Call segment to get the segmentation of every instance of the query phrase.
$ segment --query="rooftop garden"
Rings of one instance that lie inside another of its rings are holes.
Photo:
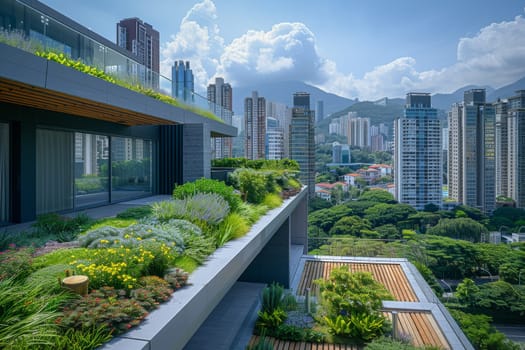
[[[164,93],[159,92],[151,88],[146,88],[134,79],[125,79],[121,76],[107,72],[97,67],[85,63],[80,58],[74,59],[66,54],[57,50],[46,48],[40,41],[27,38],[22,31],[10,31],[0,28],[0,42],[23,50],[31,53],[35,55],[61,64],[81,72],[145,95],[151,97],[160,101],[189,111],[202,116],[220,122],[224,121],[210,111],[191,105],[182,102]]]
[[[268,163],[263,166],[264,170],[237,168],[231,175],[228,184],[204,178],[175,187],[172,199],[149,206],[129,209],[116,217],[95,221],[83,215],[72,219],[52,214],[39,217],[31,232],[1,233],[0,241],[0,348],[19,349],[93,349],[142,322],[149,312],[172,297],[173,292],[185,287],[192,272],[207,260],[210,255],[228,241],[245,235],[256,221],[269,210],[281,206],[284,197],[300,190],[301,185],[295,178],[296,171],[283,169],[282,163],[274,164]],[[78,280],[87,275],[89,286],[69,283],[72,278]]]
[[[314,281],[317,297],[309,294],[305,297],[298,297],[286,291],[280,286],[276,284],[269,285],[263,290],[260,310],[254,331],[256,335],[250,343],[248,349],[252,350],[261,349],[274,349],[275,340],[287,341],[294,344],[309,343],[339,344],[338,349],[419,349],[411,345],[409,337],[405,339],[398,335],[397,339],[392,338],[392,324],[382,311],[382,300],[395,300],[391,293],[368,272],[350,272],[347,266],[342,266],[333,270],[329,278]],[[437,347],[427,346],[422,349],[440,349]]]

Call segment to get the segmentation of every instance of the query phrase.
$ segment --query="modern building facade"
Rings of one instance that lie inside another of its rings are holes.
[[[370,118],[351,117],[349,120],[348,141],[348,145],[355,146],[362,148],[367,148],[371,146],[370,137]]]
[[[525,90],[518,90],[516,95],[508,99],[507,126],[508,143],[507,156],[508,177],[507,186],[507,196],[511,198],[516,202],[516,206],[520,208],[525,208],[525,118]]]
[[[265,144],[267,120],[266,111],[266,99],[263,97],[259,97],[257,91],[253,91],[251,96],[244,99],[245,145],[245,157],[248,159],[266,159],[265,150]]]
[[[411,205],[418,210],[423,210],[425,205],[431,203],[441,207],[442,201],[442,182],[441,123],[437,116],[437,110],[431,107],[431,96],[427,93],[408,93],[403,116],[394,120],[394,171],[395,197],[399,202]]]
[[[316,103],[316,113],[317,123],[318,123],[324,119],[324,101],[320,100],[319,99]]]
[[[495,107],[491,104],[486,104],[485,89],[473,89],[464,92],[464,102],[453,105],[449,117],[448,183],[449,187],[449,198],[466,205],[478,208],[487,213],[491,213],[495,207]]]
[[[138,18],[134,17],[121,20],[117,25],[117,45],[125,49],[133,54],[140,65],[135,67],[139,68],[136,73],[140,76],[144,76],[146,80],[150,81],[152,85],[158,87],[159,83],[160,63],[160,37],[159,32],[154,29],[150,24],[144,22]]]
[[[34,41],[44,38],[41,43],[53,43],[55,48],[62,47],[68,55],[107,72],[127,74],[129,66],[139,66],[135,56],[39,2],[32,0],[0,0],[0,23],[12,31],[2,33],[20,38],[19,46],[0,45],[0,107],[2,111],[0,118],[0,225],[30,221],[40,214],[55,212],[69,212],[123,201],[155,194],[170,194],[175,184],[210,176],[210,138],[216,136],[235,136],[236,130],[230,126],[162,102],[147,96],[22,50],[28,46],[24,37]],[[43,29],[42,18],[47,18],[47,24]],[[100,58],[101,51],[108,56]]]
[[[172,97],[176,98],[189,103],[193,102],[194,98],[194,78],[193,73],[190,67],[190,62],[188,61],[185,62],[181,60],[179,61],[175,61],[172,67]]]
[[[219,77],[215,77],[215,83],[207,85],[207,100],[214,104],[209,108],[228,125],[232,125],[233,107],[233,93],[231,85],[229,83],[225,83],[223,78]],[[212,158],[225,158],[232,157],[232,142],[231,138],[215,138],[212,142]]]
[[[345,144],[341,144],[338,142],[334,142],[332,145],[332,163],[337,164],[349,164],[351,159],[350,149],[349,145]]]
[[[315,112],[310,109],[310,94],[303,92],[298,92],[293,95],[293,105],[289,141],[290,159],[298,161],[300,168],[300,172],[299,176],[302,182],[308,186],[309,199],[315,197],[315,129],[314,124],[315,116]]]
[[[283,134],[283,158],[289,158],[289,130],[291,122],[291,109],[284,104],[267,101],[266,106],[266,113],[268,118],[274,117],[278,122],[279,126],[282,130]]]
[[[265,142],[266,146],[265,152],[266,156],[266,159],[275,160],[284,159],[284,131],[279,122],[276,118],[268,117],[267,119],[266,138]]]

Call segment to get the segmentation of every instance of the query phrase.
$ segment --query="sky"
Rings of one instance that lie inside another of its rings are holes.
[[[525,76],[525,0],[326,0],[322,2],[310,0],[271,0],[259,1],[237,0],[153,0],[147,1],[109,0],[42,0],[42,2],[110,40],[115,41],[117,21],[129,17],[139,17],[160,32],[161,52],[161,73],[170,78],[171,66],[175,60],[189,60],[195,76],[196,91],[202,91],[217,76],[221,76],[234,87],[243,86],[254,88],[259,84],[277,81],[299,80],[345,97],[363,100],[375,100],[385,97],[403,97],[409,91],[448,93],[467,85],[487,85],[497,88],[516,81]]]

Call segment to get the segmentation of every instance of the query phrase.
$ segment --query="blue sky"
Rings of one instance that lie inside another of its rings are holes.
[[[262,82],[284,80],[301,80],[346,97],[374,100],[385,96],[402,97],[409,91],[449,92],[468,84],[489,85],[499,87],[525,77],[525,0],[399,0],[328,0],[323,2],[308,0],[299,1],[281,0],[252,1],[240,0],[157,0],[143,1],[113,0],[107,1],[95,0],[87,1],[43,0],[44,3],[111,40],[115,40],[115,22],[126,17],[138,17],[151,24],[161,33],[161,70],[166,76],[174,60],[183,59],[190,60],[196,77],[196,86],[201,90],[215,75],[221,75],[235,87],[243,85],[255,88]]]

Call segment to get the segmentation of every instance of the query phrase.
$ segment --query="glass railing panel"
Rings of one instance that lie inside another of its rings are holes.
[[[4,42],[33,53],[40,51],[49,51],[61,52],[75,60],[79,60],[86,64],[97,68],[112,76],[120,82],[134,86],[139,86],[145,89],[151,89],[164,95],[172,97],[172,80],[157,73],[140,64],[136,61],[56,20],[50,16],[18,1],[1,0],[0,3],[8,2],[13,5],[10,11],[7,7],[0,11],[0,21],[3,25],[0,32],[0,42]],[[205,97],[188,90],[186,99],[177,99],[182,103],[202,110],[211,112],[226,123],[231,124],[232,112],[210,101]]]

